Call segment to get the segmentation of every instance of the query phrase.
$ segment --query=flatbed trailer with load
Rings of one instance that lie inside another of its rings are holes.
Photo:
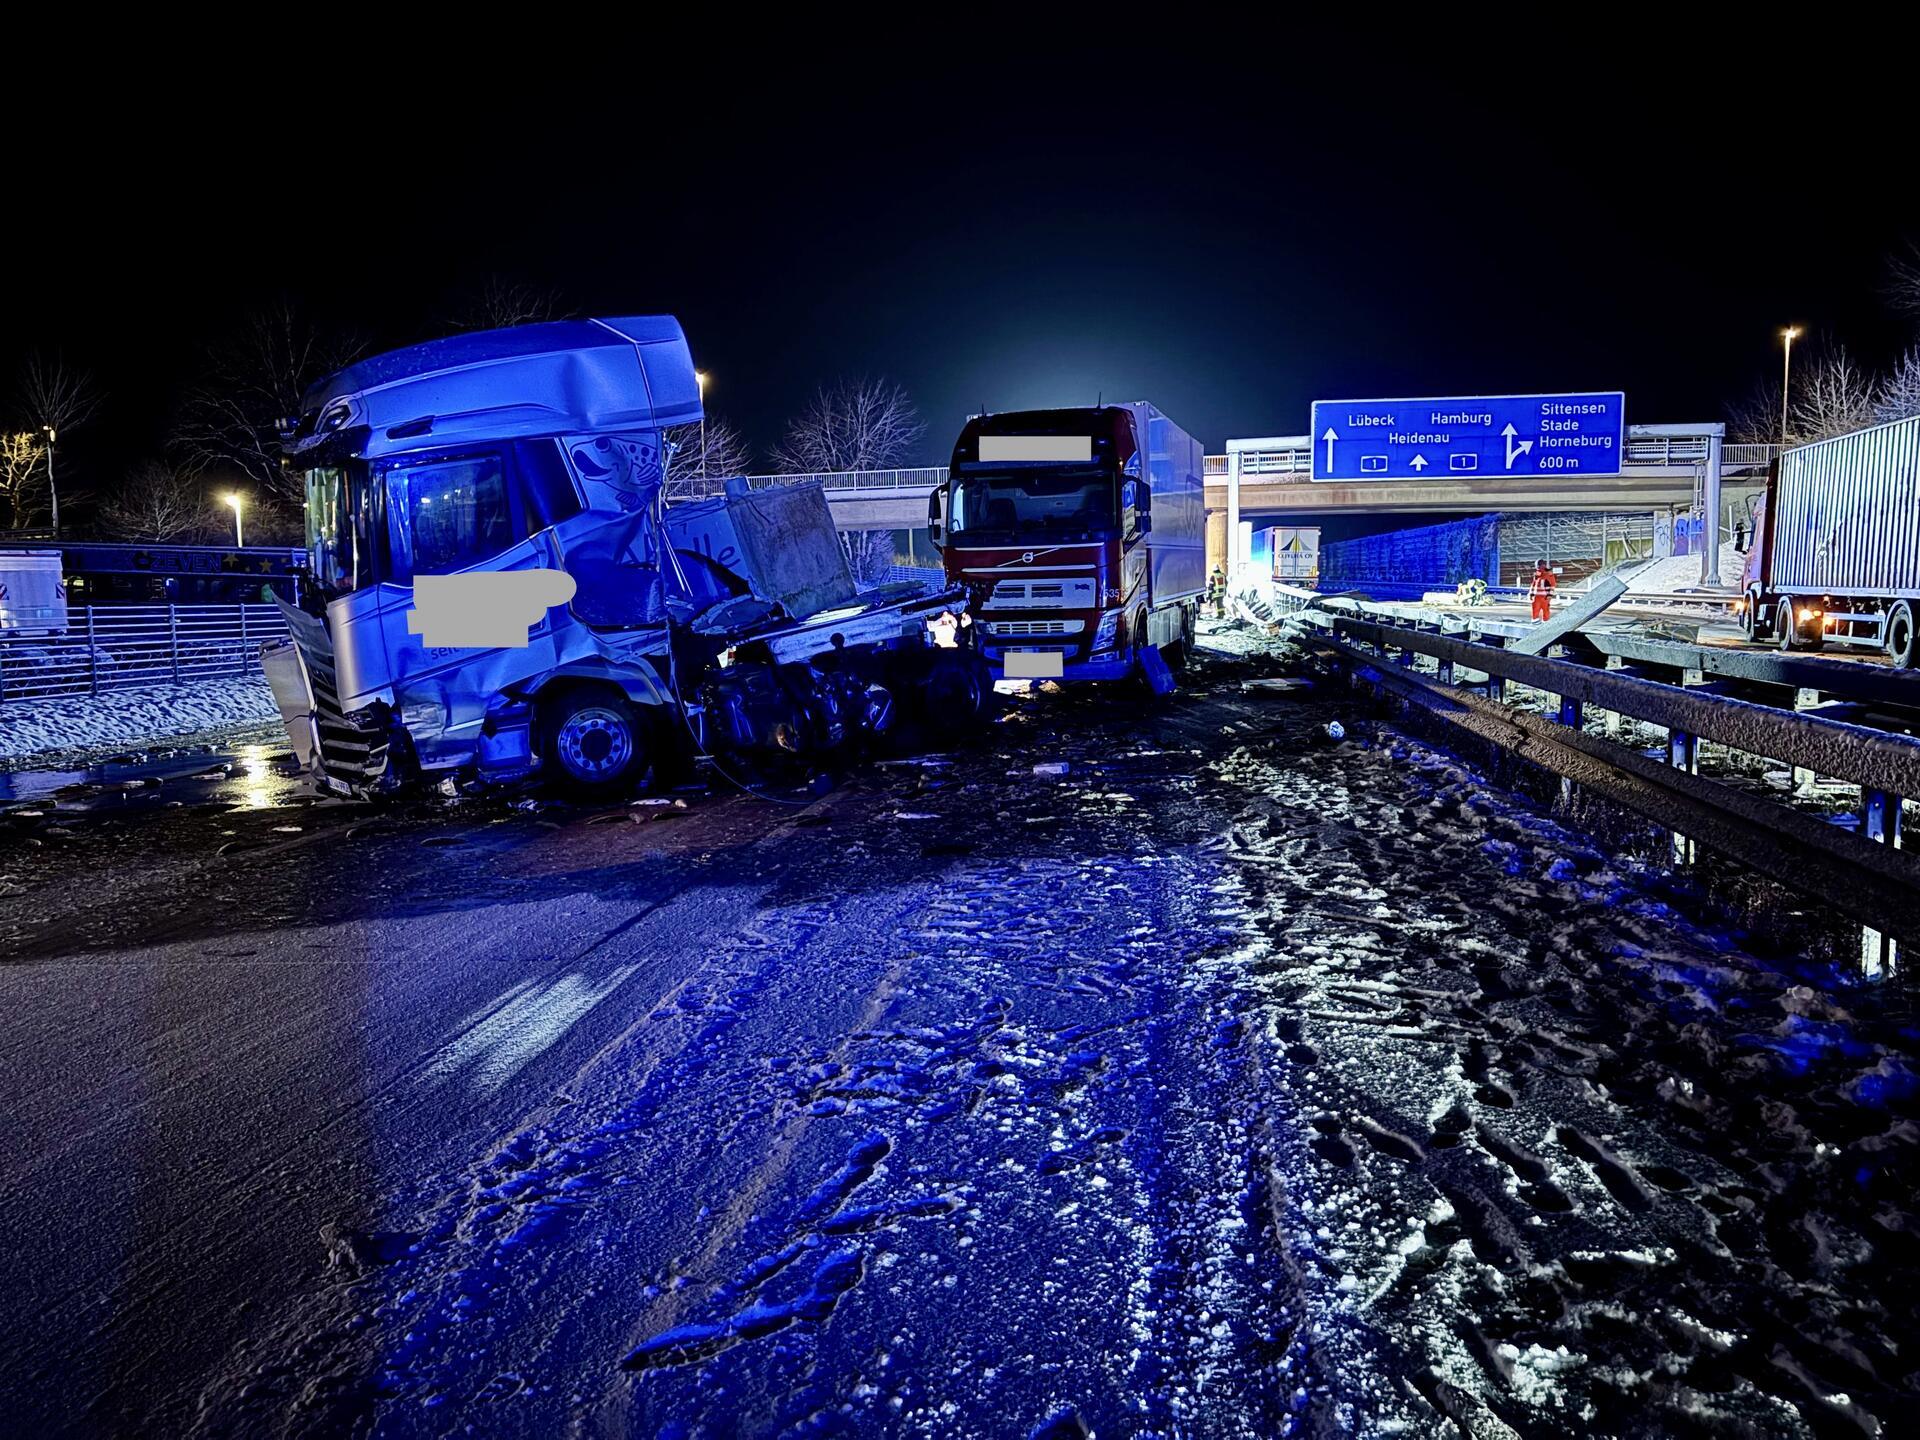
[[[613,796],[643,787],[675,762],[704,754],[735,778],[800,774],[890,733],[901,710],[949,733],[972,724],[990,701],[991,682],[979,657],[937,644],[935,620],[965,606],[958,587],[904,584],[857,592],[819,484],[745,490],[670,510],[662,497],[673,458],[668,429],[700,420],[700,393],[686,339],[672,316],[555,322],[453,337],[367,359],[314,387],[283,434],[284,453],[304,485],[312,582],[288,613],[293,648],[265,657],[293,737],[326,789],[360,794],[413,776],[509,780],[538,775],[583,794]]]

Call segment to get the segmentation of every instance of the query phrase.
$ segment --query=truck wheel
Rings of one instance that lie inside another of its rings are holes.
[[[1920,645],[1916,645],[1916,630],[1914,612],[1909,602],[1903,600],[1895,603],[1890,609],[1884,622],[1885,650],[1897,666],[1910,669],[1920,662]]]
[[[1790,651],[1798,648],[1794,612],[1792,602],[1784,598],[1777,604],[1773,641],[1781,651]]]
[[[633,793],[651,783],[652,769],[644,727],[634,706],[625,697],[610,689],[574,689],[557,698],[548,708],[543,726],[545,760],[551,780],[569,793],[588,799],[614,799]]]
[[[961,734],[988,718],[994,697],[990,672],[976,651],[942,650],[934,656],[921,687],[922,707],[927,720],[933,728],[949,735]]]
[[[1765,628],[1762,617],[1762,595],[1757,591],[1750,591],[1746,596],[1741,615],[1741,623],[1746,640],[1750,643],[1762,643],[1765,638]]]

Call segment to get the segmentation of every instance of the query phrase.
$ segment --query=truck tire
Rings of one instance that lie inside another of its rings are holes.
[[[1823,647],[1823,638],[1819,633],[1809,640],[1801,636],[1795,623],[1793,602],[1786,597],[1779,601],[1776,611],[1776,632],[1773,638],[1778,648],[1783,651],[1803,650],[1818,651]]]
[[[1774,633],[1772,637],[1774,644],[1782,651],[1790,651],[1797,648],[1793,608],[1791,600],[1783,598],[1778,603],[1775,609]]]
[[[1916,643],[1916,628],[1913,608],[1908,601],[1900,600],[1891,607],[1884,622],[1884,647],[1894,664],[1902,668],[1913,668],[1920,660],[1920,643]]]
[[[991,718],[994,696],[991,672],[975,650],[942,649],[933,656],[920,689],[921,708],[930,727],[945,735],[958,736]]]
[[[1765,625],[1762,614],[1763,598],[1758,589],[1747,592],[1741,615],[1742,630],[1748,643],[1763,643],[1766,637]]]
[[[638,710],[626,697],[610,687],[572,687],[543,704],[543,761],[550,785],[582,799],[602,800],[622,798],[648,786],[654,773],[646,727]]]

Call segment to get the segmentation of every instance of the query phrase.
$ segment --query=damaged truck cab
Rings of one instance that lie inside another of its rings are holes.
[[[283,433],[283,452],[304,486],[313,600],[306,611],[287,610],[294,646],[266,662],[293,734],[325,788],[358,793],[413,774],[509,779],[540,771],[580,792],[610,795],[642,787],[664,761],[694,753],[722,754],[756,773],[810,763],[891,726],[897,698],[963,722],[982,707],[991,685],[958,653],[933,647],[927,622],[960,600],[939,587],[897,586],[857,594],[820,488],[810,484],[726,495],[669,509],[662,496],[673,461],[668,429],[700,421],[700,388],[679,322],[658,316],[566,321],[451,337],[364,360],[313,388]]]

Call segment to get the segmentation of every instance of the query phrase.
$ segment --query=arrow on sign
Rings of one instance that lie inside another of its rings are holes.
[[[1501,432],[1506,440],[1506,449],[1505,468],[1511,470],[1516,459],[1530,451],[1534,442],[1532,440],[1516,441],[1516,429],[1510,421]]]
[[[1417,472],[1423,471],[1429,463],[1423,455],[1416,454],[1409,463],[1410,467]]]
[[[1326,446],[1326,453],[1325,468],[1331,474],[1333,467],[1333,443],[1338,437],[1333,428],[1329,426],[1321,437]]]

